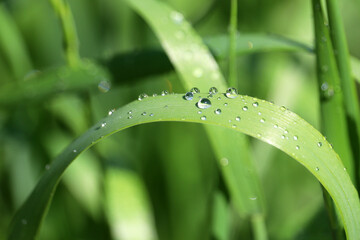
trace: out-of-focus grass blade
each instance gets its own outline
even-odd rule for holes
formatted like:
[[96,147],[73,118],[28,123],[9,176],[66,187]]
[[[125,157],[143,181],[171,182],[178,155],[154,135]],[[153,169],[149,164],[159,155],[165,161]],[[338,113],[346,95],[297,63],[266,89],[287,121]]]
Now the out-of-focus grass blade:
[[14,75],[17,79],[22,79],[32,68],[30,59],[27,53],[25,45],[15,23],[5,7],[4,4],[0,4],[0,47],[1,51],[6,57],[9,63],[10,68],[11,68]]
[[[118,131],[140,124],[163,121],[176,121],[201,123],[224,127],[231,130],[244,133],[259,139],[278,148],[296,160],[309,170],[323,185],[330,194],[337,206],[344,224],[348,239],[353,240],[357,239],[360,234],[360,203],[358,194],[350,179],[340,159],[331,146],[320,133],[304,120],[284,107],[280,107],[265,101],[246,96],[238,96],[233,99],[226,98],[222,93],[211,99],[211,106],[202,110],[202,114],[198,113],[199,109],[197,103],[199,98],[207,97],[207,94],[197,94],[193,100],[186,101],[180,93],[166,96],[148,97],[140,101],[136,101],[120,108],[112,114],[99,122],[71,144],[56,158],[41,178],[35,189],[24,204],[19,210],[12,221],[9,238],[18,240],[34,238],[47,209],[56,187],[63,173],[73,160],[82,152],[105,137]],[[226,169],[232,162],[238,160],[234,159],[224,164]],[[253,196],[246,196],[254,202],[259,200]],[[215,113],[215,109],[222,109],[221,115]],[[225,108],[224,103],[228,104]]]
[[3,85],[0,89],[0,105],[10,105],[20,102],[29,102],[42,99],[56,93],[67,91],[71,91],[82,90],[91,86],[97,86],[99,83],[108,81],[108,75],[105,69],[87,61],[74,70],[68,67],[61,67],[56,69],[48,70],[44,72],[34,72],[32,77],[27,80],[28,81],[17,83],[13,82]]
[[[197,87],[202,91],[208,92],[210,87],[216,87],[221,91],[225,91],[226,84],[216,62],[200,38],[185,19],[181,13],[173,10],[165,4],[159,1],[147,0],[128,0],[127,2],[143,17],[155,32],[179,75],[185,88],[189,89],[193,87]],[[240,134],[235,134],[225,129],[206,127],[208,133],[221,168],[225,181],[237,208],[240,214],[244,214],[259,213],[263,211],[264,205],[258,177],[254,169],[254,165],[250,160],[245,137]],[[229,164],[225,169],[221,163],[228,160]],[[252,201],[248,196],[258,197],[258,201]]]

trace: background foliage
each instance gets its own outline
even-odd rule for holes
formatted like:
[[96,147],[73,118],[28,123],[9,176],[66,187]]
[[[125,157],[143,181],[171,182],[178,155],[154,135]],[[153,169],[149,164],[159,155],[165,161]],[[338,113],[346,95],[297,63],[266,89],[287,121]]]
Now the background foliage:
[[[52,160],[65,146],[113,109],[132,101],[142,92],[159,94],[163,89],[172,92],[185,92],[166,57],[162,54],[159,42],[147,24],[122,1],[69,1],[78,33],[80,56],[100,63],[104,68],[93,71],[89,63],[83,67],[84,71],[74,72],[65,69],[66,61],[61,24],[49,1],[39,0],[13,0],[0,2],[0,182],[0,239],[4,239],[12,216],[34,187],[37,181]],[[120,239],[227,239],[251,238],[250,220],[237,214],[216,164],[215,156],[204,129],[195,124],[169,123],[157,123],[129,129],[104,140],[80,156],[66,173],[55,194],[53,202],[39,234],[39,239],[110,239],[116,236]],[[249,149],[261,179],[266,201],[266,225],[270,239],[326,239],[330,237],[329,222],[325,211],[320,185],[313,176],[283,153],[257,140],[251,139]],[[314,56],[303,52],[274,51],[253,53],[249,51],[238,57],[237,65],[240,93],[268,100],[288,107],[314,126],[319,127],[320,120]],[[267,33],[278,34],[313,46],[313,27],[310,1],[259,0],[255,1],[240,1],[238,5],[238,26],[240,33]],[[216,36],[228,34],[230,3],[219,1],[191,1],[169,0],[168,4],[184,14],[200,35],[210,42]],[[360,32],[354,25],[360,20],[358,1],[343,1],[342,11],[351,55],[360,58],[360,49],[357,44]],[[6,87],[13,82],[25,84],[33,79],[45,78],[49,73],[63,78],[52,92],[40,84],[24,92]],[[219,57],[218,62],[227,78],[228,59]],[[113,213],[122,211],[121,222],[115,223]],[[250,36],[247,42],[249,50],[257,46]],[[215,52],[226,43],[221,41],[211,50]],[[38,97],[42,91],[46,93],[46,98]]]

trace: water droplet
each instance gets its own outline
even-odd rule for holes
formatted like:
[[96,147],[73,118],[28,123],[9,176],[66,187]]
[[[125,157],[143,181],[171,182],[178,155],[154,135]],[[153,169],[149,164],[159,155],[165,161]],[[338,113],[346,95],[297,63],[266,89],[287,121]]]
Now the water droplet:
[[140,115],[145,116],[148,114],[145,112],[144,112]]
[[211,107],[211,101],[207,98],[202,98],[198,101],[197,106],[197,107],[202,109],[206,109],[210,107]]
[[151,96],[156,97],[158,95],[155,93]]
[[130,115],[129,114],[128,119],[132,119],[132,115]]
[[288,130],[285,129],[284,132],[284,134],[288,134],[289,133]]
[[192,92],[194,94],[200,93],[200,90],[198,88],[194,87],[189,91]]
[[254,102],[252,105],[254,106],[252,107],[258,107],[259,103],[258,105],[258,102]]
[[184,95],[184,99],[187,100],[192,100],[194,96],[193,92],[188,92]]
[[148,97],[149,96],[145,93],[143,93],[139,95],[138,99],[139,101],[143,100],[143,99]]
[[164,96],[169,94],[170,93],[166,90],[165,90],[161,92],[161,96]]
[[276,124],[275,123],[274,128],[278,128],[278,125]]
[[242,109],[243,111],[247,111],[248,109],[247,105],[246,107],[245,105]]
[[202,114],[202,111],[200,110],[199,109],[198,114]]
[[281,138],[284,139],[286,138],[285,135],[282,135]]
[[218,93],[218,89],[215,87],[211,87],[209,90],[209,94],[212,95],[214,95]]
[[248,199],[253,200],[257,200],[257,197],[251,197]]
[[195,69],[194,69],[193,73],[194,77],[198,78],[202,77],[203,73],[203,70],[201,68],[197,68]]
[[317,171],[319,171],[319,168],[317,167],[314,169]]
[[128,114],[132,114],[132,110],[131,109],[128,113]]
[[105,93],[109,91],[111,87],[110,82],[106,80],[102,80],[98,85],[98,87],[99,91]]
[[216,112],[214,113],[218,115],[221,114],[221,109],[217,109],[213,112]]
[[256,135],[260,138],[262,135],[263,134],[259,133]]
[[240,121],[241,120],[240,116],[237,116],[235,119],[236,121]]
[[235,98],[237,97],[237,93],[238,93],[236,88],[228,88],[226,92],[226,97],[231,98]]
[[261,123],[264,123],[265,121],[264,117],[263,119],[262,117],[260,120]]
[[201,119],[202,120],[206,120],[206,116],[202,116]]
[[50,164],[46,164],[45,167],[46,170],[49,170],[50,168]]
[[333,146],[330,142],[329,145],[330,149],[333,149]]
[[259,117],[262,113],[260,112],[258,112]]
[[103,122],[101,125],[101,127],[105,127],[106,126],[106,122]]
[[298,136],[296,135],[294,135],[293,138],[294,140],[298,140]]
[[150,113],[149,116],[152,117],[155,115],[152,113]]
[[73,153],[77,153],[77,150],[75,149],[73,149]]
[[318,142],[317,145],[318,147],[322,147],[323,143],[322,145],[322,142]]
[[286,107],[285,106],[281,106],[280,109],[281,111],[285,111],[286,109]]
[[176,11],[172,11],[170,14],[170,17],[172,21],[176,24],[181,24],[184,18],[184,17],[181,13]]
[[346,171],[348,170],[344,167],[343,170]]
[[221,97],[218,97],[217,100],[221,100]]
[[225,108],[227,105],[228,107],[228,103],[224,103]]
[[226,158],[222,158],[221,157],[220,162],[222,166],[227,166],[229,162],[230,161]]
[[234,124],[233,123],[232,128],[236,128],[238,126]]
[[297,149],[295,150],[298,150],[300,149],[300,146],[298,145],[297,144],[295,148]]
[[27,220],[23,218],[21,221],[21,222],[23,225],[27,225]]
[[111,109],[108,113],[109,116],[113,114],[115,111],[115,109]]
[[329,87],[327,82],[323,82],[325,83],[322,83],[321,88],[322,91],[326,91],[328,88]]

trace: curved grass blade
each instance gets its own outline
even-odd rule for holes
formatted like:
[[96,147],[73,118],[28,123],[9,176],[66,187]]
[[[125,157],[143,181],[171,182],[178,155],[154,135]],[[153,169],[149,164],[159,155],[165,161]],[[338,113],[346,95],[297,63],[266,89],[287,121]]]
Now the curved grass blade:
[[26,81],[20,83],[16,82],[12,82],[2,86],[0,89],[0,106],[4,106],[18,103],[19,101],[28,102],[39,100],[45,97],[47,97],[53,94],[66,91],[76,91],[83,90],[92,86],[97,86],[102,81],[108,81],[108,73],[102,68],[92,63],[87,62],[74,69],[67,67],[62,67],[42,72],[34,72],[32,77]]
[[32,66],[29,56],[26,51],[25,45],[22,38],[19,33],[15,23],[8,12],[4,6],[4,4],[0,4],[0,47],[1,51],[7,58],[11,69],[14,75],[17,79],[21,79],[25,76],[27,72],[31,70]]
[[[165,4],[159,1],[147,0],[128,0],[129,5],[144,18],[154,31],[158,37],[181,79],[185,89],[189,89],[193,87],[197,87],[202,91],[208,92],[210,87],[217,87],[219,91],[224,91],[227,87],[224,79],[220,71],[216,62],[207,48],[188,22],[186,22],[182,14],[173,10]],[[259,180],[247,149],[247,142],[245,137],[238,133],[233,133],[226,129],[215,128],[207,126],[206,129],[216,155],[220,164],[220,168],[237,210],[241,215],[258,214],[264,211],[264,201]],[[234,163],[228,165],[225,169],[221,163],[223,159]],[[248,196],[255,196],[260,200],[252,201]]]
[[[105,137],[121,130],[140,124],[164,121],[176,121],[201,123],[224,127],[233,131],[241,132],[261,140],[278,148],[296,160],[309,170],[321,183],[331,195],[339,211],[344,224],[348,239],[353,240],[357,239],[360,234],[360,203],[358,195],[340,159],[331,146],[320,133],[304,120],[284,107],[280,107],[268,102],[246,96],[239,96],[233,99],[223,97],[219,100],[215,98],[210,98],[212,104],[208,109],[202,109],[202,114],[198,113],[199,109],[197,103],[198,97],[206,97],[208,94],[199,94],[191,101],[184,100],[183,95],[176,94],[167,96],[149,97],[133,102],[119,109],[99,122],[71,144],[56,158],[49,168],[43,175],[33,192],[15,216],[11,225],[9,239],[30,239],[34,238],[47,209],[56,187],[63,173],[70,164],[79,154]],[[225,168],[230,166],[236,158],[226,163]],[[221,115],[215,113],[215,109],[222,109]],[[251,196],[246,196],[255,202],[259,200]],[[225,101],[229,106],[224,107]]]

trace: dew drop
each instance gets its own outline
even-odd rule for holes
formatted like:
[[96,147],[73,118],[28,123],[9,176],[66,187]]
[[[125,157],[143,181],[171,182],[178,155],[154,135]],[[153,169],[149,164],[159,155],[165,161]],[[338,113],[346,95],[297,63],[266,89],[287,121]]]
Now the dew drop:
[[246,107],[245,105],[242,109],[243,111],[247,111],[248,109],[247,105]]
[[106,80],[102,80],[104,81],[100,81],[100,84],[99,82],[98,87],[99,91],[105,93],[109,91],[111,87],[110,82]]
[[282,135],[281,138],[284,139],[286,138],[285,135]]
[[228,88],[225,95],[227,96],[225,97],[232,98],[236,98],[238,93],[236,88]]
[[145,116],[148,114],[145,112],[144,112],[140,115]]
[[188,92],[184,95],[184,99],[187,100],[192,100],[194,96],[193,92]]
[[238,126],[234,124],[232,126],[233,130],[234,129]]
[[296,135],[294,135],[293,138],[294,140],[298,140],[298,136]]
[[199,109],[198,114],[202,114],[202,111],[200,110]]
[[322,147],[323,143],[322,145],[322,142],[318,142],[317,145],[318,147]]
[[109,111],[108,114],[109,116],[113,114],[115,111],[115,109],[113,109]]
[[258,112],[259,117],[262,113],[260,112]]
[[284,132],[284,134],[288,134],[289,133],[288,130],[285,129]]
[[241,120],[240,116],[237,116],[235,119],[236,121],[240,121]]
[[77,150],[75,149],[73,149],[73,153],[77,153]]
[[281,111],[285,111],[286,109],[286,107],[285,106],[281,106],[280,109]]
[[206,116],[203,116],[199,119],[203,120],[206,120]]
[[172,11],[170,14],[170,17],[172,21],[176,24],[181,24],[184,18],[184,17],[181,13],[176,11]]
[[217,100],[221,100],[221,97],[218,97]]
[[227,166],[229,162],[230,161],[226,158],[222,158],[221,157],[220,162],[222,166]]
[[297,149],[295,150],[298,150],[300,149],[300,146],[298,145],[297,144],[295,148]]
[[211,87],[209,90],[209,94],[212,95],[214,95],[218,93],[218,89],[215,87]]
[[213,112],[216,112],[214,113],[218,115],[221,114],[221,109],[217,109]]
[[333,146],[330,142],[329,145],[330,149],[333,149]]
[[152,117],[155,115],[152,113],[150,113],[149,116]]
[[200,91],[197,87],[193,87],[190,91],[191,92],[194,94],[200,93]]
[[211,107],[211,101],[207,98],[202,98],[198,101],[197,106],[198,108],[202,109],[206,109],[210,107]]
[[278,126],[277,123],[276,125],[275,123],[274,128],[276,128],[277,130]]
[[328,90],[329,87],[327,82],[323,82],[325,83],[322,83],[321,88],[322,91],[324,91]]
[[161,96],[164,96],[169,94],[170,93],[166,90],[164,90],[161,92]]
[[151,96],[156,97],[158,95],[155,93]]
[[196,68],[195,70],[194,68],[193,75],[194,77],[199,78],[203,76],[203,70],[200,68]]
[[317,171],[319,171],[319,168],[317,167],[314,169]]
[[254,106],[252,107],[258,107],[259,103],[258,105],[258,102],[254,102],[252,105]]
[[149,96],[145,93],[140,94],[138,97],[139,102],[140,101],[148,97]]
[[130,115],[129,114],[128,119],[132,119],[132,115]]
[[228,103],[224,103],[225,108],[227,105],[228,107]]
[[131,109],[128,113],[128,114],[132,114],[132,110]]
[[258,137],[260,138],[262,135],[261,133],[258,133],[257,136]]
[[260,120],[261,123],[264,123],[265,121],[264,117],[263,119],[262,117]]
[[255,201],[253,200],[257,200],[257,197],[250,197],[249,199]]
[[101,127],[105,127],[106,126],[106,122],[103,122],[101,125]]

